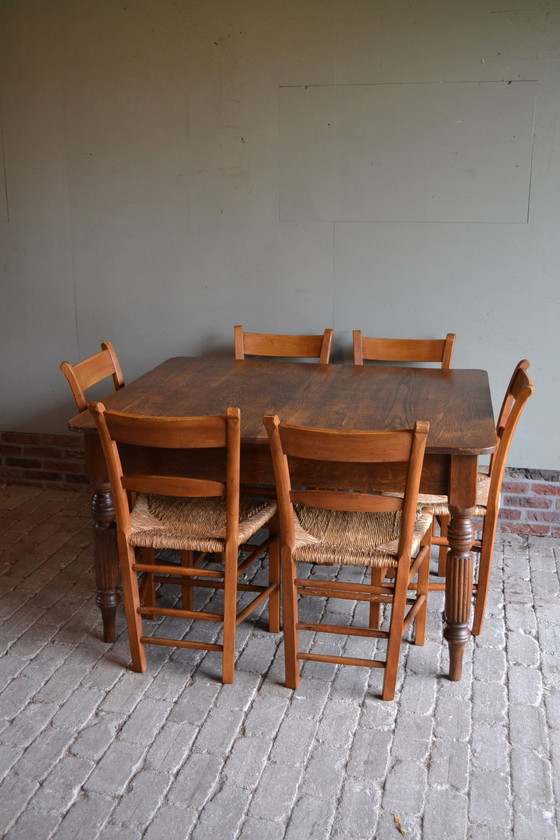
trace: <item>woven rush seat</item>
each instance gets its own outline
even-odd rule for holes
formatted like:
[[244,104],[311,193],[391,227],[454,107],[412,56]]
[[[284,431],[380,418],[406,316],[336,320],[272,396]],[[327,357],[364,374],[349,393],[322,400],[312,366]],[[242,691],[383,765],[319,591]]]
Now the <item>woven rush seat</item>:
[[[226,507],[224,499],[206,498],[180,498],[155,495],[139,494],[131,513],[131,531],[128,538],[129,544],[134,547],[161,548],[207,552],[221,552],[225,551],[226,525]],[[276,512],[276,503],[240,497],[239,542],[245,544]]]
[[[448,500],[447,496],[443,495],[438,495],[424,494],[420,493],[418,496],[418,506],[421,508],[428,508],[434,516],[444,516],[449,515]],[[476,505],[473,516],[484,516],[486,512],[490,487],[490,476],[484,473],[478,473],[477,480],[476,501]]]
[[[339,563],[379,568],[396,568],[398,544],[401,521],[401,511],[383,512],[352,512],[315,508],[304,505],[293,505],[295,544],[293,559],[299,562],[309,562],[328,565]],[[418,509],[412,541],[411,554],[416,555],[423,538],[432,524],[432,512]]]

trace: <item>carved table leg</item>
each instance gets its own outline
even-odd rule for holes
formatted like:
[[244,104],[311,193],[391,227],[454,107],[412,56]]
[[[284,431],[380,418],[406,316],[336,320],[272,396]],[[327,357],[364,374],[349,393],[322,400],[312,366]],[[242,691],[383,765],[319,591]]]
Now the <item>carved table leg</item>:
[[448,643],[450,660],[449,679],[455,681],[460,680],[462,675],[462,665],[464,649],[470,637],[469,623],[473,582],[473,561],[471,550],[474,534],[470,517],[453,517],[448,529],[448,538],[450,547],[447,565],[445,599],[445,615],[446,625],[444,631],[444,636]]
[[451,519],[448,528],[449,553],[447,558],[445,596],[445,619],[444,638],[448,641],[450,662],[449,679],[455,681],[461,680],[462,674],[462,665],[465,646],[470,637],[469,624],[473,584],[473,560],[471,552],[474,536],[471,518],[476,500],[477,457],[461,455],[452,457],[450,466],[449,485],[449,504]]
[[119,571],[113,501],[106,475],[105,463],[97,433],[88,433],[85,438],[86,472],[94,490],[91,507],[94,520],[93,532],[94,540],[94,558],[97,594],[96,602],[101,611],[103,626],[103,638],[105,642],[114,642],[116,637],[115,624],[116,612],[120,599],[118,591],[118,581]]

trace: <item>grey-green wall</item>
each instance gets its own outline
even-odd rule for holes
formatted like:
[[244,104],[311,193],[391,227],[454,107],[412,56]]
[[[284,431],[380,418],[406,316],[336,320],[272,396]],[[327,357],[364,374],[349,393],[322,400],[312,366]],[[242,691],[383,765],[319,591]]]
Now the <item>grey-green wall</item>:
[[438,337],[451,330],[458,334],[454,366],[488,368],[497,407],[516,361],[529,357],[537,390],[523,420],[510,459],[511,466],[559,469],[558,350],[560,247],[560,3],[543,0],[416,0],[2,0],[0,7],[0,190],[1,376],[0,429],[63,432],[73,404],[57,365],[95,353],[104,338],[114,342],[129,380],[170,355],[231,352],[233,324],[264,331],[307,332],[335,328],[338,359],[348,358],[352,328],[371,335]]

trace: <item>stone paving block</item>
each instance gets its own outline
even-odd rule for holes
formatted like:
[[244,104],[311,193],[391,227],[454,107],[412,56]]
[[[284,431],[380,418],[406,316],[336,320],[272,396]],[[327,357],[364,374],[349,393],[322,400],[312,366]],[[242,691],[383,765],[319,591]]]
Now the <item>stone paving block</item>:
[[492,726],[487,724],[483,724],[473,721],[473,726],[471,742],[472,758],[472,766],[477,768],[507,773],[509,769],[510,747],[506,726],[496,724]]
[[[366,696],[361,707],[361,715],[359,721],[359,726],[368,729],[392,730],[394,727],[398,708],[397,704],[381,702],[376,698],[370,696]],[[412,707],[403,700],[404,688],[401,694],[401,706],[412,712],[416,712]]]
[[[284,825],[279,823],[248,817],[244,822],[238,840],[268,840],[282,840],[285,836],[285,829]],[[301,836],[299,840],[304,840]]]
[[236,836],[247,809],[251,794],[247,791],[226,784],[210,799],[204,808],[192,833],[192,840],[230,840]]
[[408,814],[412,816],[418,816],[422,814],[424,807],[424,798],[427,781],[427,770],[425,765],[414,762],[396,761],[387,776],[382,801],[382,806],[385,811],[393,813]]
[[169,721],[178,723],[187,722],[198,727],[208,715],[221,688],[218,683],[210,683],[200,679],[194,679],[184,690],[170,712]]
[[521,802],[515,797],[513,810],[514,826],[513,836],[515,840],[550,840],[558,840],[558,828],[553,808],[545,808],[533,803]]
[[39,677],[32,679],[23,674],[15,677],[0,694],[0,717],[7,720],[12,720],[28,704],[31,699],[40,689],[43,683]]
[[311,719],[291,717],[286,717],[283,721],[278,732],[270,757],[273,761],[298,765],[304,765],[309,755],[318,726],[318,722]]
[[434,726],[434,736],[438,738],[444,738],[452,740],[467,740],[470,734],[471,720],[471,708],[470,703],[466,700],[449,697],[440,697],[436,707]]
[[266,765],[257,789],[249,807],[249,816],[255,817],[264,820],[287,822],[294,802],[296,798],[300,780],[303,776],[303,768],[296,764],[280,764],[270,761]]
[[467,792],[469,779],[469,763],[470,745],[466,742],[435,739],[432,747],[429,770],[429,785],[437,787],[450,788],[462,793]]
[[139,766],[145,752],[145,746],[117,740],[112,743],[102,758],[97,764],[95,769],[85,783],[84,788],[89,792],[106,793],[113,796],[122,794],[127,785]]
[[472,705],[472,718],[482,724],[486,724],[505,723],[507,719],[507,694],[505,686],[495,683],[487,683],[476,681],[472,687],[473,692]]
[[4,779],[0,785],[0,800],[2,807],[0,814],[0,837],[7,831],[26,807],[30,799],[37,790],[39,786],[35,780],[23,778],[15,773],[10,773]]
[[560,689],[560,654],[554,654],[542,653],[541,663],[542,677],[544,685],[548,689]]
[[33,807],[44,812],[51,812],[65,814],[77,797],[83,784],[95,767],[94,762],[71,755],[66,755],[54,766],[44,780],[33,800]]
[[507,603],[505,608],[506,620],[506,628],[511,631],[520,631],[531,634],[535,633],[537,629],[537,623],[535,610],[532,605]]
[[0,744],[0,783],[11,770],[11,769],[21,757],[23,753],[23,749],[13,746],[4,745]]
[[97,838],[101,830],[107,821],[110,814],[114,807],[114,799],[110,796],[91,792],[87,792],[80,795],[63,819],[56,832],[56,840],[74,840],[78,837],[86,836],[92,838]]
[[352,741],[356,727],[360,711],[357,704],[335,700],[328,700],[324,708],[323,718],[317,730],[316,737],[321,741],[326,741],[334,745],[349,747]]
[[393,758],[400,759],[407,759],[413,761],[423,761],[427,759],[432,743],[432,733],[433,719],[427,716],[407,714],[403,711],[397,717],[391,753]]
[[542,699],[542,676],[538,670],[519,665],[511,665],[508,670],[509,692],[509,699],[511,703],[531,705],[535,706],[539,705]]
[[536,750],[542,754],[546,754],[548,747],[548,738],[545,712],[543,707],[525,706],[511,704],[509,708],[510,734],[510,739],[513,746]]
[[507,666],[506,655],[504,650],[496,648],[487,648],[475,647],[474,651],[473,672],[473,677],[477,680],[488,682],[504,682]]
[[143,833],[140,829],[132,826],[118,826],[111,823],[105,825],[102,831],[102,840],[141,840]]
[[247,644],[238,658],[236,665],[236,670],[251,672],[260,677],[266,673],[276,653],[280,638],[279,635],[270,634],[268,639],[260,636],[248,640]]
[[430,790],[427,797],[423,826],[424,834],[426,838],[434,837],[438,840],[462,840],[466,834],[468,799],[466,795],[455,791],[443,790]]
[[[347,750],[324,743],[318,743],[312,753],[304,774],[300,792],[313,801],[320,799],[336,802],[343,782],[345,765],[348,757]],[[326,807],[324,802],[322,807]]]
[[168,800],[170,804],[184,807],[188,806],[196,810],[200,810],[212,794],[217,784],[224,763],[222,758],[206,754],[192,753],[178,773],[168,793]]
[[52,722],[54,726],[61,728],[66,728],[73,731],[79,730],[89,721],[102,701],[104,696],[103,692],[78,687],[62,706],[53,718]]
[[221,756],[227,756],[235,739],[239,736],[244,714],[240,710],[232,709],[226,710],[215,706],[204,722],[194,743],[194,751],[203,752]]
[[163,725],[171,709],[171,703],[147,697],[141,699],[121,730],[119,736],[122,740],[147,745],[151,743]]
[[101,707],[101,711],[114,712],[124,715],[130,714],[141,698],[153,679],[152,675],[147,671],[143,673],[129,672],[121,672],[121,676],[117,683],[109,690]]
[[76,755],[96,761],[103,755],[113,741],[118,730],[122,724],[122,719],[116,715],[108,713],[96,712],[94,716],[90,719],[85,727],[81,729],[70,749]]
[[62,819],[58,814],[43,813],[28,808],[18,819],[12,828],[3,836],[4,840],[30,840],[31,837],[37,839],[50,837]]
[[521,631],[512,631],[508,633],[507,642],[507,659],[510,664],[517,664],[529,667],[534,667],[538,666],[540,659],[540,655],[539,644],[534,637]]
[[512,781],[513,792],[516,798],[522,802],[529,802],[544,805],[549,805],[553,803],[552,783],[550,762],[539,755],[535,751],[519,747],[513,747],[511,751]]
[[223,685],[216,699],[216,706],[226,709],[246,710],[251,704],[259,689],[262,679],[262,675],[241,670],[236,664],[235,680],[233,684]]
[[[341,834],[347,834],[352,837],[364,838],[375,838],[381,797],[381,790],[375,783],[368,779],[358,779],[348,778],[345,783],[340,801],[335,815],[334,826],[334,838]],[[367,827],[367,834],[364,833],[364,827]]]
[[141,770],[133,778],[111,817],[112,822],[119,824],[136,826],[144,828],[149,824],[163,802],[166,793],[172,782],[171,774],[155,772],[151,770]]
[[310,795],[304,795],[295,803],[287,830],[284,836],[286,840],[303,840],[307,838],[317,840],[324,838],[328,840],[335,810],[334,802],[316,798]]
[[190,724],[186,723],[174,723],[167,721],[157,734],[146,755],[145,765],[147,769],[175,774],[185,761],[190,753],[190,749],[194,740],[198,733],[198,729]]
[[263,696],[259,695],[255,699],[244,721],[244,730],[246,735],[250,735],[257,736],[262,735],[272,739],[276,734],[288,707],[289,703],[287,698],[268,695]]
[[324,708],[331,691],[330,685],[324,681],[302,678],[297,689],[293,690],[287,690],[287,695],[290,701],[288,713],[290,717],[298,717],[318,720],[323,713]]
[[180,808],[173,805],[163,804],[157,812],[152,822],[143,835],[143,840],[162,840],[162,838],[169,838],[169,840],[187,840],[190,838],[194,824],[198,818],[197,812],[193,810]]
[[35,740],[31,748],[27,749],[14,769],[19,774],[24,777],[40,781],[47,775],[49,771],[63,755],[67,747],[73,739],[73,733],[49,725]]
[[511,823],[511,815],[510,794],[508,777],[496,771],[479,770],[475,768],[471,771],[470,790],[469,821],[474,824],[478,824],[492,828],[509,828]]
[[226,761],[223,773],[225,781],[232,785],[251,790],[255,789],[264,770],[271,748],[271,739],[264,737],[253,736],[239,738],[234,744],[230,755]]
[[40,703],[30,702],[5,729],[0,733],[0,742],[6,744],[25,748],[38,737],[39,733],[44,729],[51,720],[58,708],[54,703]]

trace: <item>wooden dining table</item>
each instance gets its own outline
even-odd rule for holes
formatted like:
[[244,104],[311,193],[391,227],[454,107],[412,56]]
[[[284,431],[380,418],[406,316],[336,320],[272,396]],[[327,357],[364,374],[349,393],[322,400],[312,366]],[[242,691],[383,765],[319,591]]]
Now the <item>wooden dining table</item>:
[[[228,405],[241,408],[241,481],[248,486],[273,487],[274,479],[266,434],[262,420],[264,414],[278,414],[282,422],[334,429],[378,429],[411,428],[417,419],[431,422],[420,489],[424,493],[447,494],[452,520],[448,528],[449,552],[445,582],[445,624],[443,635],[449,646],[449,679],[460,680],[465,646],[469,638],[473,577],[472,546],[474,535],[471,517],[474,511],[479,456],[493,453],[497,443],[488,377],[484,370],[460,369],[450,370],[374,365],[299,363],[257,359],[240,361],[221,357],[178,357],[169,359],[103,400],[108,409],[145,415],[164,416],[198,416],[224,413]],[[119,603],[118,582],[118,561],[113,503],[102,451],[92,416],[86,410],[69,421],[70,430],[85,433],[86,471],[93,490],[94,552],[98,604],[102,615],[104,640],[114,641],[116,612]],[[355,465],[339,465],[342,472],[351,468],[357,489],[391,490],[396,477],[382,465],[357,470]],[[207,449],[200,457],[198,468],[212,475],[212,459]]]

